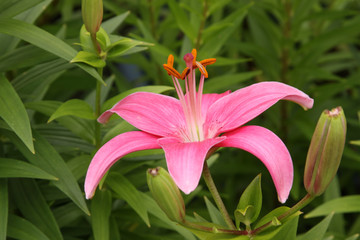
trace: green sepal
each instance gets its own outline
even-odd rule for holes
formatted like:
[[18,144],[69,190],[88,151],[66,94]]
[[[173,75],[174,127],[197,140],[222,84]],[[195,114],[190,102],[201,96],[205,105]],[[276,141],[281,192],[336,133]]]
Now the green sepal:
[[111,41],[108,34],[107,33],[101,26],[100,28],[96,35],[97,36],[97,40],[100,45],[101,49],[105,52],[107,52],[109,47],[110,47],[111,43]]
[[80,51],[79,51],[75,57],[71,61],[71,63],[76,62],[80,62],[85,63],[93,67],[97,68],[101,68],[105,67],[106,63],[105,61],[96,54],[92,52]]
[[240,198],[238,205],[234,213],[235,217],[236,225],[237,228],[239,228],[240,223],[244,223],[247,227],[248,226],[255,221],[258,217],[260,213],[262,205],[261,179],[261,175],[259,174],[248,186],[245,190]]
[[[97,52],[92,41],[90,33],[86,30],[85,26],[83,25],[80,31],[80,44],[83,50],[83,51],[92,53],[97,54]],[[106,52],[106,50],[111,44],[110,38],[109,37],[105,30],[104,30],[101,26],[99,30],[96,34],[97,41],[100,45],[102,51]]]

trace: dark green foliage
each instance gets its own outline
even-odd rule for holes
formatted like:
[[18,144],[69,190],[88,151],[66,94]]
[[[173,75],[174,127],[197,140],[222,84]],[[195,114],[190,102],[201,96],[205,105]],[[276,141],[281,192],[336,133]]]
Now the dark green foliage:
[[[0,239],[112,239],[164,239],[168,240],[197,239],[190,231],[170,221],[150,196],[146,183],[146,168],[166,165],[162,150],[138,152],[127,156],[115,164],[92,200],[84,200],[83,187],[86,170],[99,142],[96,136],[95,115],[95,89],[97,84],[102,84],[101,100],[102,112],[124,97],[136,91],[145,91],[174,95],[171,79],[162,67],[170,53],[175,56],[175,69],[183,69],[182,56],[197,47],[199,60],[214,57],[218,59],[217,63],[208,67],[209,77],[205,82],[204,92],[223,92],[229,89],[233,91],[256,82],[267,81],[279,81],[296,87],[310,95],[315,101],[314,108],[305,112],[293,103],[280,102],[250,123],[261,125],[275,132],[285,143],[293,158],[295,174],[294,185],[289,199],[285,205],[291,207],[306,194],[303,184],[303,172],[308,146],[319,115],[325,109],[342,105],[348,121],[348,133],[342,162],[337,176],[324,195],[302,210],[307,218],[294,214],[276,231],[262,233],[254,239],[357,239],[360,227],[360,118],[360,0],[354,0],[170,0],[104,0],[104,18],[102,26],[110,36],[112,52],[106,60],[103,76],[83,59],[77,63],[69,63],[81,49],[79,35],[82,24],[81,11],[81,0],[0,0]],[[253,227],[272,221],[275,226],[277,217],[285,211],[278,202],[274,185],[265,167],[252,155],[236,149],[220,149],[218,158],[211,159],[211,173],[229,212],[235,212],[241,195],[253,179],[261,172],[261,192],[256,188],[256,197],[262,192],[262,205],[246,225]],[[194,193],[184,196],[187,217],[198,222],[212,222],[225,226],[203,181]],[[122,119],[114,117],[108,125],[101,127],[101,144],[116,135],[134,129]],[[251,203],[261,201],[255,197],[238,206],[242,212]],[[98,62],[91,57],[86,59],[95,66]],[[322,220],[314,216],[328,216]]]

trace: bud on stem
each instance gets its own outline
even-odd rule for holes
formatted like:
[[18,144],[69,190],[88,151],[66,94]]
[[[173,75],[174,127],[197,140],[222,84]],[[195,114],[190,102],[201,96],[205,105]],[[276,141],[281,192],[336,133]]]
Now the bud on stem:
[[170,220],[181,223],[184,222],[185,216],[185,205],[183,199],[179,190],[172,178],[167,171],[160,167],[156,167],[158,168],[148,169],[147,174],[147,182],[151,193],[152,193],[153,197],[160,207],[166,214]]
[[310,195],[315,196],[321,195],[325,190],[332,180],[336,173],[340,164],[341,159],[344,148],[346,133],[346,120],[342,107],[338,107],[331,110],[325,110],[322,114],[318,122],[313,135],[307,156],[304,177],[304,184],[307,191]]
[[103,1],[101,0],[82,0],[82,15],[83,21],[87,31],[89,32],[95,48],[99,54],[101,50],[96,38],[96,33],[99,31],[100,27],[103,17]]

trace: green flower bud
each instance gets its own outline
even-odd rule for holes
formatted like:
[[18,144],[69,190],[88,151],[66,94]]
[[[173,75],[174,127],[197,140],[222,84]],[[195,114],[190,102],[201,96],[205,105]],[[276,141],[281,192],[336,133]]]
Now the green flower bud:
[[166,214],[170,220],[177,222],[183,222],[185,217],[185,205],[183,199],[179,190],[172,178],[167,171],[160,167],[156,167],[158,168],[148,169],[147,174],[147,182],[151,193],[152,193],[153,197],[160,207]]
[[314,196],[317,196],[322,194],[333,179],[339,167],[344,147],[346,135],[346,120],[342,107],[338,107],[331,110],[325,110],[322,114],[318,122],[313,135],[307,156],[304,175],[304,184],[308,193]]
[[95,34],[98,32],[103,18],[103,1],[101,0],[82,0],[82,17],[87,31],[92,35],[96,36]]

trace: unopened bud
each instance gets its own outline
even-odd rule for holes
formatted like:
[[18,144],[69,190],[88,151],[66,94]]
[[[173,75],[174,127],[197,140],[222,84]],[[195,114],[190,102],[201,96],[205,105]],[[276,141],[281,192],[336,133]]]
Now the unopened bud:
[[183,199],[179,190],[174,181],[167,171],[160,167],[156,167],[158,168],[148,169],[147,174],[147,182],[151,193],[152,193],[153,197],[160,207],[166,214],[170,220],[177,222],[183,222],[185,217],[185,205]]
[[338,107],[331,110],[325,110],[322,114],[318,122],[313,135],[307,156],[304,175],[304,184],[308,193],[314,196],[317,196],[322,194],[335,176],[339,166],[344,148],[346,133],[346,120],[342,107]]
[[82,16],[86,29],[91,35],[95,35],[99,30],[103,17],[103,1],[101,0],[82,0]]

